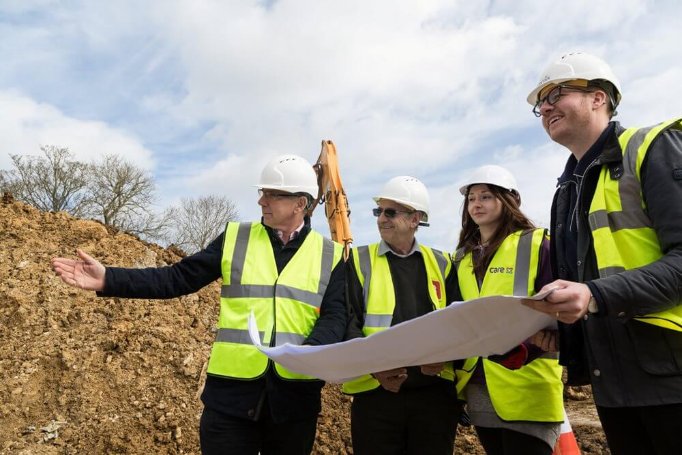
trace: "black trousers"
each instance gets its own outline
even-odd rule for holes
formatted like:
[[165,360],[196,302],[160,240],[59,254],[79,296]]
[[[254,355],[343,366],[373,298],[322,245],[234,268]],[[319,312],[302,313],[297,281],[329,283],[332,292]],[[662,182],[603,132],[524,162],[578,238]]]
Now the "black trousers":
[[612,455],[638,455],[642,454],[655,455],[682,454],[682,404],[619,408],[596,407]]
[[485,450],[487,455],[551,455],[554,451],[545,441],[530,435],[508,429],[481,427],[476,426],[475,428],[480,441]]
[[462,409],[462,403],[456,399],[453,385],[449,384],[445,387],[438,385],[414,389],[402,390],[396,394],[380,387],[374,391],[354,396],[351,408],[351,428],[353,451],[355,455],[395,455],[399,454],[428,455],[452,455],[454,446],[457,425]]
[[200,442],[203,455],[269,455],[307,455],[311,453],[315,438],[316,430],[317,416],[305,420],[281,423],[273,423],[269,412],[264,412],[260,420],[254,421],[239,418],[220,413],[208,408],[204,408],[200,422]]

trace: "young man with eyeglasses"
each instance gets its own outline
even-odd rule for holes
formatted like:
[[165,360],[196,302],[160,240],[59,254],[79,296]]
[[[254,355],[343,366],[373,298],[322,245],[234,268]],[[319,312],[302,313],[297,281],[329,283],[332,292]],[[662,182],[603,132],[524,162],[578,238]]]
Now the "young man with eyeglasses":
[[679,454],[682,420],[682,124],[678,118],[651,127],[626,129],[612,120],[621,97],[620,84],[609,66],[602,60],[589,54],[571,53],[549,65],[527,99],[552,140],[568,148],[571,153],[558,186],[552,207],[551,242],[553,273],[560,279],[544,287],[555,290],[542,302],[526,301],[527,305],[551,315],[558,315],[560,334],[560,362],[567,366],[569,386],[591,383],[595,402],[612,454]]
[[200,422],[200,441],[203,454],[238,455],[308,455],[313,449],[323,381],[296,373],[272,362],[250,342],[247,321],[252,311],[262,332],[262,345],[275,346],[286,343],[320,345],[343,341],[347,322],[345,295],[345,271],[341,246],[311,229],[307,210],[318,193],[317,177],[310,163],[295,155],[283,155],[269,162],[262,171],[258,189],[262,218],[260,222],[228,223],[225,231],[205,249],[168,267],[140,269],[106,267],[79,250],[80,260],[56,258],[51,262],[55,271],[68,285],[97,291],[98,295],[137,298],[170,298],[192,293],[222,277],[218,327],[207,369],[207,376],[202,398],[204,409]]
[[[378,206],[372,211],[376,217],[381,241],[367,246],[355,247],[348,261],[348,300],[351,313],[347,338],[368,336],[400,323],[444,307],[451,301],[456,280],[449,255],[418,243],[415,237],[418,226],[428,226],[429,198],[424,184],[414,177],[400,176],[389,180],[374,199]],[[462,410],[462,403],[458,400],[454,380],[453,361],[435,364],[398,368],[388,371],[378,371],[343,384],[343,392],[354,395],[351,410],[351,429],[354,454],[452,454],[457,426]]]

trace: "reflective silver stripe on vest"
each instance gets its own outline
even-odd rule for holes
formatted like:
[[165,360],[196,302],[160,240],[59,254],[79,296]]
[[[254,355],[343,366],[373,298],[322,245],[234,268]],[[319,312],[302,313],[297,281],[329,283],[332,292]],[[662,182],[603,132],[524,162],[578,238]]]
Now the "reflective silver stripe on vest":
[[432,249],[432,251],[436,259],[436,261],[442,277],[445,277],[445,272],[447,265],[447,260],[442,252],[438,250]]
[[361,272],[364,278],[363,289],[363,295],[365,303],[367,302],[368,298],[369,286],[371,274],[371,263],[369,255],[369,246],[360,246],[357,250],[360,267]]
[[276,297],[292,299],[312,306],[316,308],[320,308],[323,296],[316,292],[307,291],[283,285],[276,285]]
[[321,268],[320,279],[317,292],[313,292],[299,289],[284,285],[245,285],[241,283],[244,264],[246,257],[246,251],[250,235],[251,223],[240,223],[233,253],[230,278],[231,284],[221,286],[221,298],[269,298],[276,297],[293,299],[307,304],[316,308],[320,308],[323,297],[331,277],[334,254],[334,242],[323,237],[323,248],[321,260]]
[[323,248],[321,262],[321,271],[318,289],[318,294],[320,297],[324,295],[331,277],[334,257],[334,242],[327,238],[323,238]]
[[[253,344],[251,341],[248,330],[244,330],[224,328],[219,328],[215,337],[217,342],[227,342],[231,343],[249,345]],[[302,335],[291,333],[279,332],[275,334],[277,346],[287,343],[295,345],[301,345],[306,338]],[[264,332],[259,332],[259,336],[261,343],[263,343],[264,337]]]
[[[626,213],[625,211],[607,213],[606,210],[599,210],[590,214],[588,219],[590,226],[593,231],[597,229],[611,226],[611,231],[617,231],[623,229],[635,229],[645,227],[649,228],[652,227],[650,220],[640,206],[634,212],[630,207]],[[621,193],[621,201],[623,208],[628,204]],[[638,204],[642,201],[638,199]]]
[[272,285],[242,285],[233,284],[229,285],[223,285],[221,288],[221,297],[226,298],[266,298],[275,296],[275,287]]
[[[252,344],[249,334],[248,330],[244,330],[225,328],[221,328],[217,330],[216,339],[217,342],[227,342],[241,344]],[[262,344],[264,337],[264,332],[259,332],[259,337]]]
[[299,301],[317,308],[321,306],[323,295],[315,292],[307,291],[295,288],[285,285],[240,285],[233,284],[221,286],[221,297],[226,298],[271,298],[275,297],[291,299]]
[[[367,308],[368,297],[371,274],[371,264],[368,246],[362,246],[357,249],[361,272],[364,278],[363,289],[363,296],[365,304],[365,308]],[[387,328],[391,326],[393,315],[373,314],[369,314],[365,312],[364,319],[364,326],[370,328]]]
[[392,315],[367,314],[365,315],[365,324],[364,322],[365,327],[378,328],[387,328],[391,326],[392,319]]
[[243,269],[245,262],[247,248],[251,227],[251,223],[239,223],[238,231],[235,243],[232,260],[230,276],[231,282],[237,284],[241,284]]
[[294,345],[302,345],[305,339],[303,335],[293,333],[285,332],[277,332],[275,336],[276,340],[276,346],[280,346],[288,343]]
[[528,295],[528,282],[530,270],[530,263],[533,235],[533,229],[521,234],[517,247],[517,251],[514,272],[514,281],[513,294],[516,296],[524,296]]
[[610,227],[613,232],[624,229],[652,228],[652,222],[642,207],[641,186],[636,173],[636,164],[638,156],[638,150],[653,127],[638,129],[629,140],[623,155],[623,175],[618,181],[618,190],[621,203],[622,211],[608,213],[603,209],[590,214],[588,220],[592,231],[601,228]]

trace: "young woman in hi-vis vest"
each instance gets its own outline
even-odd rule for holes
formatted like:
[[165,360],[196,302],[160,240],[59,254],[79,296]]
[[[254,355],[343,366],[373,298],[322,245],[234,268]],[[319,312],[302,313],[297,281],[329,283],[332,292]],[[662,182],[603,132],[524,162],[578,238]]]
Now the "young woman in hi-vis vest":
[[[464,199],[460,237],[454,258],[460,291],[464,301],[491,295],[531,296],[552,279],[549,256],[549,244],[545,229],[537,228],[520,210],[521,199],[515,179],[509,171],[499,166],[488,165],[477,168],[460,188]],[[488,454],[510,453],[550,455],[559,436],[561,423],[564,419],[562,372],[557,360],[555,330],[545,330],[503,355],[479,358],[464,391],[468,413],[483,446]]]

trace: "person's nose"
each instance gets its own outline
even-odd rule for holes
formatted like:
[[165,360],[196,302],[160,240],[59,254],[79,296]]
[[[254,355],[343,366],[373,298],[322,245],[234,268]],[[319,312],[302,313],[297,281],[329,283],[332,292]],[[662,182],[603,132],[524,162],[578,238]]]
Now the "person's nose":
[[545,100],[543,100],[539,108],[539,113],[540,111],[541,116],[545,116],[548,112],[550,112],[554,109],[554,105],[549,103],[546,98]]

